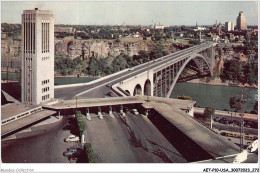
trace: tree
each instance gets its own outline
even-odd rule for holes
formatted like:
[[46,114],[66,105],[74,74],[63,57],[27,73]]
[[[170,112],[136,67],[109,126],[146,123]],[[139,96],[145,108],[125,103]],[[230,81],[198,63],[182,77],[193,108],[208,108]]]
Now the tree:
[[[236,117],[236,112],[239,110],[241,110],[241,100],[239,98],[235,97],[231,97],[229,101],[229,104],[232,110],[233,108],[235,111],[235,115]],[[231,122],[232,120],[232,113],[231,115]]]
[[210,118],[213,114],[214,116],[215,110],[215,109],[211,107],[206,107],[204,110],[203,116],[204,114],[204,119]]
[[236,113],[238,110],[241,110],[241,103],[239,98],[235,97],[231,97],[229,101],[229,104],[231,108],[235,110]]
[[155,59],[168,55],[168,52],[166,51],[164,51],[164,47],[160,44],[156,44],[158,45],[150,52],[150,56],[152,60]]
[[181,95],[183,96],[179,96],[176,98],[180,99],[185,100],[191,100],[193,99],[189,96]]

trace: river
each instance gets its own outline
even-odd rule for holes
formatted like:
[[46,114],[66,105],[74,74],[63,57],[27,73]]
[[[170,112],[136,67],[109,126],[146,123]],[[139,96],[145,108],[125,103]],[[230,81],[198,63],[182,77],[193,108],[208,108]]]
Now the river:
[[[232,111],[230,107],[229,106],[229,99],[234,96],[241,95],[241,91],[243,88],[245,99],[246,97],[245,110],[247,112],[253,111],[253,107],[258,98],[258,89],[252,88],[245,88],[225,86],[216,86],[200,84],[188,83],[177,83],[171,95],[171,98],[177,98],[177,96],[184,95],[190,96],[193,100],[195,100],[200,107],[205,107],[210,106],[216,108],[214,109],[222,110],[226,109],[230,111]],[[93,78],[83,77],[78,78],[76,77],[55,77],[55,85],[60,85],[77,83],[81,83],[88,82],[93,80]],[[17,76],[19,76],[15,73],[9,73],[9,80],[17,80]],[[1,75],[3,80],[6,80],[6,73],[2,71]]]

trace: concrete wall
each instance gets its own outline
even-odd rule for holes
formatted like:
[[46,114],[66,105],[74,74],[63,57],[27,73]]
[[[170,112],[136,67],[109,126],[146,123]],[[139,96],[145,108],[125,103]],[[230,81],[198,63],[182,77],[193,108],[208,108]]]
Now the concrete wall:
[[140,85],[142,90],[142,94],[140,95],[144,95],[144,86],[147,79],[149,78],[149,79],[151,83],[151,96],[153,96],[153,70],[149,70],[149,74],[146,72],[140,74],[128,79],[123,81],[115,86],[116,88],[117,86],[123,89],[124,90],[128,90],[130,92],[131,96],[133,96],[135,87],[139,84]]

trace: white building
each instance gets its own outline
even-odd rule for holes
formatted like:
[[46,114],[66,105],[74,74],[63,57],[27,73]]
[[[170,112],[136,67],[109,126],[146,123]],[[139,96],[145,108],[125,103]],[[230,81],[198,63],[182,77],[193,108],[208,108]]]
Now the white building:
[[34,10],[24,10],[22,17],[22,81],[22,102],[28,104],[39,104],[48,100],[54,97],[54,17],[52,11],[38,10],[37,8]]
[[229,31],[233,31],[234,29],[234,23],[229,21],[230,22],[225,22],[225,28],[227,32]]

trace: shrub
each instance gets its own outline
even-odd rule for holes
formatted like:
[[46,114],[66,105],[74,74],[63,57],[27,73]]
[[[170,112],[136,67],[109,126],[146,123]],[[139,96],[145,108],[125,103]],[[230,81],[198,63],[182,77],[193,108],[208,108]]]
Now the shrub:
[[85,128],[85,126],[84,121],[82,115],[80,111],[78,111],[77,110],[76,115],[77,120],[80,133],[81,136],[83,132]]
[[96,163],[97,162],[96,155],[95,155],[91,145],[90,143],[86,143],[84,147],[86,153],[87,159],[88,157],[88,162],[91,163]]

